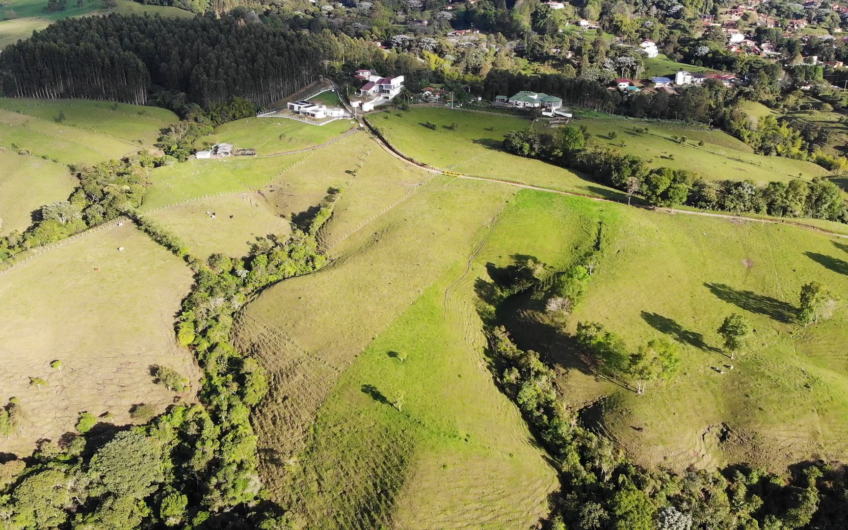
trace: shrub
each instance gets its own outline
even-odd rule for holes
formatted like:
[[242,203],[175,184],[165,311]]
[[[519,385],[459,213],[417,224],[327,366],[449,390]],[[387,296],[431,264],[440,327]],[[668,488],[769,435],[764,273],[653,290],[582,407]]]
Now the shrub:
[[156,366],[154,369],[155,382],[164,386],[172,391],[181,392],[186,388],[189,380],[171,368],[160,366]]
[[75,424],[75,428],[79,433],[84,434],[91,430],[97,423],[97,418],[92,414],[88,412],[82,412],[76,425]]
[[154,418],[157,414],[156,410],[153,406],[146,404],[141,404],[133,407],[130,413],[131,418],[139,422],[143,423],[147,423]]

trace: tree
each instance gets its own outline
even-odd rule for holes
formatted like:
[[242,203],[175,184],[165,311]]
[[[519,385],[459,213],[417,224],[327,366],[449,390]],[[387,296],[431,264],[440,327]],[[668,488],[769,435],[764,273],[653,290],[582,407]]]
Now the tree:
[[79,433],[84,434],[91,430],[97,423],[97,418],[92,414],[88,412],[82,412],[76,425],[75,428]]
[[41,218],[46,221],[55,220],[62,224],[68,223],[72,221],[81,219],[82,215],[80,208],[68,201],[58,201],[41,208]]
[[657,526],[658,530],[691,530],[693,525],[692,515],[682,513],[675,508],[670,506],[660,509],[657,520]]
[[160,507],[160,518],[165,522],[166,526],[176,526],[181,524],[186,514],[186,509],[188,504],[188,500],[186,496],[177,492],[172,492],[163,498]]
[[615,530],[652,530],[655,509],[651,501],[645,493],[635,487],[632,483],[628,482],[625,486],[618,490],[611,501],[611,510],[613,517]]
[[182,392],[186,387],[188,380],[183,376],[174,370],[170,368],[162,366],[156,366],[154,369],[155,382],[164,386],[169,390],[177,392]]
[[55,360],[51,362],[50,367],[58,371],[62,371],[63,362],[60,360]]
[[153,439],[140,432],[130,431],[122,431],[94,454],[89,467],[89,475],[96,481],[102,484],[105,489],[119,497],[130,497],[140,500],[156,490],[155,485],[164,480],[162,447]]
[[820,318],[829,316],[829,312],[834,304],[833,298],[827,287],[819,282],[813,281],[802,286],[800,294],[800,305],[798,315],[799,320],[806,326],[812,323],[818,323]]
[[730,350],[730,358],[734,359],[736,353],[744,348],[747,338],[751,332],[752,328],[748,320],[739,314],[734,313],[725,318],[723,322],[717,331],[721,336],[723,340],[725,349]]
[[642,184],[641,180],[636,177],[632,176],[627,178],[626,182],[625,187],[628,199],[628,205],[630,205],[632,196],[636,194],[641,190]]
[[640,348],[630,359],[629,373],[637,382],[637,394],[644,394],[648,382],[660,378],[668,380],[674,376],[679,368],[680,360],[679,349],[677,345],[666,338],[651,340],[647,345]]
[[30,377],[30,386],[37,386],[35,387],[39,388],[42,386],[46,386],[48,384],[47,383],[44,379],[36,377]]

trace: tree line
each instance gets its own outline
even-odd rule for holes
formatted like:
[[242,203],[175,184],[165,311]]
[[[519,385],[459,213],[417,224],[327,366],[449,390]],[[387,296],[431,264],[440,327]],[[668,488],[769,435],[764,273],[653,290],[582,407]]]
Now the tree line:
[[[809,181],[794,179],[788,182],[771,182],[762,187],[749,180],[707,180],[689,170],[675,170],[665,167],[651,168],[646,161],[636,155],[623,155],[612,149],[588,145],[589,135],[583,128],[570,125],[550,132],[531,129],[506,133],[503,143],[504,149],[516,155],[537,158],[590,175],[597,181],[623,191],[629,196],[640,195],[651,205],[670,206],[683,204],[703,209],[742,213],[766,214],[779,217],[814,218],[848,223],[848,209],[837,185],[827,179],[819,177]],[[647,134],[646,128],[637,128],[638,134]],[[678,137],[677,141],[684,143],[688,141],[685,137]]]
[[372,45],[343,35],[336,37],[328,31],[317,34],[282,32],[262,24],[246,24],[243,19],[227,15],[219,19],[209,16],[187,19],[111,15],[61,20],[28,39],[9,46],[0,57],[4,93],[9,96],[46,98],[87,98],[142,104],[148,101],[152,87],[188,94],[189,99],[207,109],[229,101],[234,95],[265,106],[290,95],[316,79],[325,71],[327,61],[367,58],[378,49]]
[[[179,342],[193,351],[205,371],[199,396],[202,404],[174,406],[161,416],[142,418],[150,424],[125,429],[103,428],[103,420],[83,412],[77,425],[78,435],[64,437],[62,445],[42,441],[38,451],[27,462],[16,460],[0,465],[0,530],[33,530],[45,528],[74,528],[80,530],[123,530],[137,528],[164,528],[289,530],[291,525],[281,508],[267,501],[257,470],[257,439],[250,422],[251,409],[259,403],[268,390],[267,374],[255,359],[240,352],[233,343],[231,334],[236,311],[260,288],[285,279],[311,273],[327,263],[314,236],[332,214],[332,200],[338,197],[339,190],[332,190],[308,224],[309,234],[295,228],[290,238],[259,237],[247,256],[235,259],[217,253],[202,261],[192,256],[184,243],[161,227],[136,214],[136,221],[154,240],[185,259],[195,272],[195,285],[184,301],[175,331]],[[155,367],[155,381],[178,393],[186,384],[185,378],[167,367]],[[0,434],[10,434],[20,413],[16,399],[0,411]]]

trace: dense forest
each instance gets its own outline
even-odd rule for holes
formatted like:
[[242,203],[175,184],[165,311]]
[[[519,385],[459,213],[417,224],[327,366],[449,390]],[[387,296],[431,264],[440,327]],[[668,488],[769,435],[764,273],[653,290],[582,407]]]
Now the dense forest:
[[95,17],[63,20],[34,35],[31,39],[9,46],[0,57],[5,94],[19,97],[100,99],[140,104],[146,103],[151,86],[186,93],[191,100],[207,108],[227,101],[234,96],[242,97],[265,106],[292,93],[319,77],[326,67],[326,61],[352,59],[365,60],[379,50],[372,45],[342,35],[337,37],[327,32],[312,35],[278,31],[261,24],[246,24],[243,19],[227,16],[223,18],[204,17],[181,19],[113,15],[106,17]]

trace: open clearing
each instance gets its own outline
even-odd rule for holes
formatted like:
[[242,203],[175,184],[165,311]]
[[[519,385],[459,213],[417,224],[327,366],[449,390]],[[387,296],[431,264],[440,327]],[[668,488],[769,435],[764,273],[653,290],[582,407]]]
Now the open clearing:
[[693,73],[709,72],[711,70],[707,68],[673,61],[663,54],[659,54],[656,58],[643,58],[645,68],[640,77],[648,79],[655,77],[668,77],[673,79],[677,71],[684,70]]
[[0,236],[16,231],[23,232],[32,223],[32,213],[42,206],[53,202],[67,199],[78,182],[68,171],[66,167],[49,161],[30,156],[17,155],[0,149],[0,166],[3,170],[0,174]]
[[[518,412],[494,387],[482,361],[483,340],[473,306],[473,283],[461,282],[469,256],[514,190],[505,186],[436,177],[333,249],[339,259],[317,274],[289,280],[271,288],[248,307],[240,322],[239,342],[258,355],[271,374],[271,393],[256,415],[263,474],[275,498],[287,497],[297,505],[297,514],[308,523],[326,528],[350,528],[356,518],[368,529],[394,519],[405,528],[432,528],[435,520],[443,528],[496,528],[528,526],[543,512],[546,494],[557,486],[555,477],[530,439]],[[342,202],[360,193],[379,194],[379,186],[355,189],[368,178],[365,170],[343,194]],[[402,414],[386,403],[398,390],[406,393]],[[389,354],[393,351],[407,352],[408,359],[402,362]],[[284,463],[296,455],[300,464],[291,468]],[[487,502],[468,507],[471,498]]]
[[313,153],[283,156],[282,157],[264,158],[237,157],[221,159],[202,160],[192,159],[186,162],[158,168],[152,171],[150,175],[153,185],[146,196],[142,211],[149,211],[187,201],[228,193],[252,191],[273,181],[294,165]]
[[[525,129],[531,125],[531,120],[511,116],[436,108],[419,108],[404,111],[382,112],[371,115],[368,119],[372,125],[382,131],[389,142],[404,154],[418,161],[438,168],[476,176],[482,176],[547,187],[559,190],[608,197],[624,197],[621,193],[596,183],[573,172],[541,161],[522,158],[505,152],[501,148],[504,135],[509,131]],[[431,130],[423,125],[428,122],[436,124],[436,130]],[[455,121],[458,125],[456,130],[447,129]]]
[[[536,349],[565,368],[564,393],[571,406],[578,407],[608,395],[603,408],[594,407],[590,417],[628,449],[637,462],[647,465],[665,465],[681,471],[690,465],[708,467],[746,461],[780,471],[783,465],[809,458],[844,458],[847,450],[844,419],[848,413],[848,365],[842,346],[846,338],[846,311],[840,308],[833,320],[804,330],[792,321],[801,285],[814,279],[828,284],[835,294],[848,290],[848,245],[799,228],[685,216],[660,215],[642,210],[524,191],[507,211],[478,259],[501,267],[511,264],[510,254],[530,255],[558,267],[574,258],[558,239],[563,236],[551,223],[582,232],[583,248],[592,241],[601,220],[607,243],[586,297],[569,319],[567,329],[573,334],[579,321],[597,321],[624,338],[632,349],[663,334],[681,343],[684,352],[681,373],[670,385],[653,384],[644,397],[597,378],[580,359],[573,341],[552,331],[537,301],[516,298],[500,313],[522,347]],[[732,361],[723,353],[715,330],[730,312],[740,312],[752,321],[756,330],[749,353]]]
[[[651,167],[666,167],[696,171],[708,179],[749,179],[761,184],[771,181],[788,181],[799,177],[807,179],[828,174],[827,170],[813,163],[781,157],[771,157],[754,154],[750,147],[722,131],[653,122],[615,118],[607,120],[575,120],[575,125],[585,125],[593,136],[591,141],[601,145],[611,147],[625,153],[639,156],[649,161]],[[673,136],[686,137],[685,143],[673,140]],[[643,127],[650,129],[647,135],[636,130]],[[608,137],[613,131],[616,135],[615,140]],[[703,147],[697,144],[703,140]]]
[[293,151],[310,147],[324,143],[352,128],[356,124],[350,120],[337,120],[322,126],[317,126],[283,118],[248,118],[228,123],[218,127],[212,135],[202,139],[200,143],[205,146],[223,142],[232,144],[237,148],[255,148],[257,155],[266,155]]
[[0,109],[0,146],[13,150],[22,149],[36,156],[48,158],[62,164],[94,164],[112,159],[118,159],[138,151],[139,146],[123,139],[83,129],[6,110]]
[[[615,191],[585,179],[571,171],[536,160],[525,159],[501,151],[501,145],[505,132],[525,129],[531,125],[530,120],[515,117],[433,108],[414,108],[409,111],[377,114],[368,119],[373,125],[382,129],[388,140],[402,152],[416,160],[444,169],[479,176],[493,177],[566,191],[609,197],[620,196]],[[576,119],[573,124],[587,126],[595,144],[615,148],[627,154],[637,155],[647,160],[651,166],[695,170],[708,179],[750,179],[762,183],[774,180],[786,181],[801,176],[808,179],[828,173],[825,169],[808,162],[753,154],[750,147],[721,131],[619,118],[604,119]],[[687,136],[686,145],[672,141],[672,136]],[[650,133],[635,132],[637,127],[648,127]],[[437,124],[436,131],[423,126],[428,122]],[[456,131],[447,128],[453,122],[459,123]],[[608,138],[611,131],[616,133],[616,139]],[[705,144],[702,148],[696,144],[701,139]]]
[[10,111],[20,113],[56,123],[61,112],[65,118],[60,125],[73,127],[111,136],[149,148],[153,146],[160,134],[160,130],[180,120],[172,111],[160,108],[99,101],[73,100],[53,100],[49,101],[28,99],[0,98],[0,108]]
[[[104,10],[101,3],[94,0],[87,0],[78,8],[76,2],[68,2],[65,10],[45,14],[44,9],[47,5],[47,0],[8,0],[5,6],[0,8],[0,51],[8,45],[31,36],[33,31],[38,31],[42,30],[55,21],[63,18],[99,14],[115,13],[128,15],[133,14],[148,14],[152,16],[158,14],[165,17],[193,17],[193,13],[177,8],[166,6],[143,5],[131,0],[117,0],[117,7],[110,10]],[[17,18],[9,18],[10,12],[16,13]]]
[[222,253],[229,256],[238,257],[246,255],[257,237],[271,234],[287,238],[290,232],[290,223],[273,212],[262,195],[256,192],[237,193],[193,201],[160,210],[149,215],[167,230],[181,238],[190,250],[192,255],[205,259],[214,253]]
[[[173,401],[174,394],[153,383],[149,371],[151,365],[161,364],[170,367],[195,380],[200,376],[190,352],[176,345],[173,329],[174,317],[192,282],[191,272],[181,260],[160,247],[127,221],[121,227],[111,226],[79,237],[58,248],[53,248],[0,276],[0,355],[4,360],[4,370],[0,380],[0,402],[17,396],[26,415],[20,434],[0,441],[0,453],[29,454],[39,438],[55,439],[72,430],[81,410],[97,415],[112,413],[116,424],[130,423],[129,410],[134,404],[147,403],[161,411]],[[29,384],[29,377],[45,378],[48,386],[39,389]],[[54,359],[64,362],[60,372],[49,367]]]

